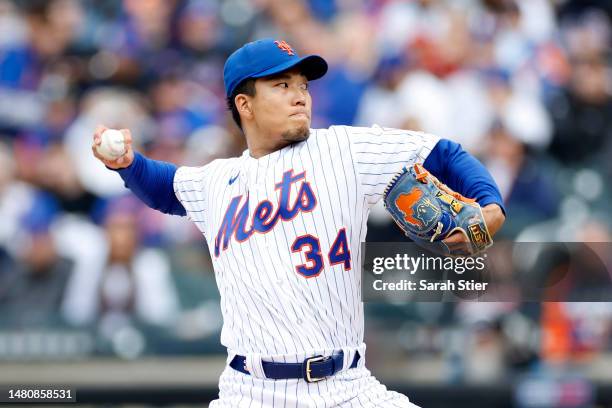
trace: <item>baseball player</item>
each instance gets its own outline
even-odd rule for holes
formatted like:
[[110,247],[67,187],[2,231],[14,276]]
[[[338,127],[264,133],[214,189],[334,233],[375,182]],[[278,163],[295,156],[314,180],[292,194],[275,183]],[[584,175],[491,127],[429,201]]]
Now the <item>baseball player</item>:
[[[360,291],[361,242],[366,238],[366,223],[371,207],[379,201],[393,176],[406,166],[421,164],[451,188],[478,201],[491,235],[500,228],[504,220],[503,204],[497,186],[483,166],[455,143],[425,133],[378,127],[333,126],[327,129],[310,129],[312,100],[308,90],[308,82],[322,77],[328,69],[324,59],[315,55],[300,57],[287,42],[264,39],[244,45],[227,59],[224,69],[225,90],[233,117],[245,136],[248,148],[240,157],[216,160],[201,167],[177,167],[169,163],[150,160],[131,149],[131,134],[124,129],[127,152],[116,160],[106,160],[97,152],[104,126],[95,131],[92,151],[109,168],[117,170],[129,189],[151,207],[165,213],[190,217],[207,240],[211,251],[224,321],[220,339],[228,351],[227,365],[219,380],[219,397],[210,407],[415,407],[406,396],[388,390],[365,368],[364,317]],[[447,245],[466,241],[463,234],[454,234],[446,238]]]

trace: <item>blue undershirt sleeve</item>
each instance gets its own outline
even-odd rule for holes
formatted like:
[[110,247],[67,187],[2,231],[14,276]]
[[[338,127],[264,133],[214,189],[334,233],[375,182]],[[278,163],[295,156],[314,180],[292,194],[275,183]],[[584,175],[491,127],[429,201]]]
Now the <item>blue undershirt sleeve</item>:
[[124,169],[117,170],[124,182],[126,187],[130,189],[137,197],[150,207],[167,214],[186,216],[186,210],[176,196],[173,187],[174,177],[177,169],[174,164],[148,159],[136,151],[134,160],[130,166]]
[[494,203],[499,205],[504,213],[506,213],[500,191],[492,177],[482,163],[462,149],[461,145],[446,139],[441,139],[432,150],[423,164],[424,167],[442,182],[452,189],[467,197],[474,198],[483,207],[489,204]]

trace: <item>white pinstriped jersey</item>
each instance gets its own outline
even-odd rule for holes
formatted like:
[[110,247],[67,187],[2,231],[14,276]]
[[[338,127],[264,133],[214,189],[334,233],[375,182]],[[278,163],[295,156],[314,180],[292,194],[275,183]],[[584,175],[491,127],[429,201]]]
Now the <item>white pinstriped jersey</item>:
[[266,357],[298,355],[360,346],[363,341],[363,305],[361,301],[360,243],[365,241],[367,217],[370,209],[381,197],[392,176],[404,166],[423,162],[439,139],[435,136],[424,133],[377,127],[366,128],[335,126],[326,129],[312,129],[308,140],[291,145],[258,159],[252,158],[246,150],[241,157],[216,160],[202,167],[180,167],[174,178],[175,192],[191,219],[205,236],[209,245],[221,298],[221,306],[224,322],[220,341],[232,352],[241,354],[256,353]]

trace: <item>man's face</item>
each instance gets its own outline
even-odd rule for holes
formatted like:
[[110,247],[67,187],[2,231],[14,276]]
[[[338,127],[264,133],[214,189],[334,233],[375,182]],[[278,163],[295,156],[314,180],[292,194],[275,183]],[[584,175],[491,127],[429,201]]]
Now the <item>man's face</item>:
[[254,122],[260,135],[270,138],[269,142],[275,145],[302,141],[308,139],[311,120],[311,97],[308,90],[308,79],[296,69],[272,76],[255,80],[255,96],[251,97],[251,106]]

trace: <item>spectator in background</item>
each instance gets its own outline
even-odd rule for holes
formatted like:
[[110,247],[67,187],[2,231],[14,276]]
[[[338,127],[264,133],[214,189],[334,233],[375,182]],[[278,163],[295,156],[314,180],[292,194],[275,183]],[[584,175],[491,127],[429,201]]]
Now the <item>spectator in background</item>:
[[511,225],[507,225],[503,232],[506,237],[513,238],[523,229],[537,222],[554,218],[557,214],[561,195],[555,188],[554,178],[549,176],[551,168],[543,158],[542,151],[550,144],[551,130],[550,119],[542,102],[533,94],[516,87],[511,81],[512,77],[505,70],[492,69],[484,73],[483,78],[488,96],[488,105],[491,109],[490,128],[480,144],[482,161],[487,165],[497,181],[507,206],[507,210],[513,221]]
[[13,277],[12,275],[15,273],[15,264],[16,262],[11,256],[5,249],[4,247],[0,246],[0,300],[8,296],[8,294],[11,290],[9,283]]
[[152,1],[122,0],[118,18],[109,22],[108,33],[101,41],[100,48],[104,51],[99,56],[107,59],[108,63],[104,72],[103,79],[126,84],[138,84],[140,88],[150,82],[155,75],[163,71],[172,64],[177,62],[179,57],[170,46],[172,38],[171,34],[173,13],[178,2],[177,0],[156,0]]
[[87,217],[93,213],[94,208],[97,204],[98,197],[84,189],[79,179],[78,174],[68,153],[62,144],[55,144],[48,147],[36,163],[28,163],[24,165],[34,167],[34,183],[44,190],[53,195],[58,201],[62,211],[69,213],[76,213],[81,214]]
[[594,10],[586,10],[564,25],[564,38],[571,63],[570,77],[566,90],[562,88],[549,103],[554,123],[554,135],[550,150],[551,154],[560,161],[569,165],[591,165],[603,158],[599,154],[604,146],[612,137],[612,99],[610,95],[610,89],[612,85],[607,58],[612,29],[609,20],[601,13]]
[[5,288],[11,289],[0,292],[0,314],[3,323],[15,328],[53,327],[61,322],[60,314],[61,306],[67,283],[71,276],[73,268],[72,262],[59,256],[50,231],[50,227],[57,214],[58,208],[57,203],[48,195],[41,193],[33,203],[33,207],[27,212],[21,224],[19,251],[18,255],[20,262],[14,266],[16,270],[12,272],[9,278],[4,280]]
[[[0,219],[2,219],[2,223],[0,223],[0,299],[5,298],[10,290],[9,282],[16,270],[15,260],[9,250],[9,245],[19,227],[20,214],[23,210],[23,204],[27,201],[24,195],[28,196],[29,190],[27,187],[19,188],[14,180],[15,172],[14,164],[8,148],[4,143],[0,143]],[[21,189],[25,194],[18,194]]]
[[17,180],[17,172],[16,163],[7,144],[0,142],[0,218],[3,220],[0,224],[0,246],[4,247],[9,253],[13,253],[16,248],[15,243],[15,237],[20,228],[20,224],[26,211],[32,206],[32,202],[36,199],[34,192],[34,188],[28,184]]
[[215,96],[206,86],[191,80],[185,79],[175,75],[169,75],[159,79],[150,89],[150,99],[153,103],[155,119],[158,125],[155,131],[154,140],[149,146],[148,154],[154,159],[168,161],[176,163],[182,162],[182,154],[185,148],[185,144],[194,131],[216,123],[225,112],[221,106],[215,103]]
[[[350,125],[355,121],[363,94],[370,83],[370,77],[376,66],[376,56],[374,47],[370,39],[374,34],[373,25],[369,18],[358,13],[347,13],[336,20],[331,32],[317,35],[307,28],[302,32],[298,32],[299,43],[305,43],[304,48],[300,45],[296,46],[306,52],[323,53],[328,56],[329,69],[326,75],[319,81],[313,81],[309,89],[313,98],[321,102],[313,105],[313,127],[326,127],[331,124]],[[316,44],[317,39],[325,45]]]
[[140,243],[139,222],[138,215],[143,207],[131,197],[121,197],[110,201],[103,223],[106,235],[106,241],[89,243],[104,253],[100,264],[93,268],[81,271],[82,276],[75,276],[67,302],[70,323],[76,324],[95,324],[106,338],[111,338],[122,327],[138,323],[167,327],[171,327],[179,311],[179,304],[167,257],[159,250],[143,248]]
[[560,193],[555,187],[554,178],[547,176],[550,172],[541,158],[532,144],[511,133],[502,122],[498,121],[491,128],[486,145],[487,149],[484,153],[485,163],[495,177],[507,207],[507,215],[513,219],[512,225],[506,227],[503,232],[506,237],[513,238],[523,229],[532,225],[537,222],[554,218],[558,212],[560,200]]
[[81,9],[78,2],[69,0],[57,0],[53,1],[32,1],[16,3],[5,1],[0,2],[0,25],[4,28],[0,45],[0,106],[0,128],[12,134],[26,131],[44,144],[53,139],[57,140],[72,118],[75,102],[67,92],[75,76],[65,57],[68,49],[78,32],[81,21]]
[[609,92],[612,83],[610,79],[609,69],[603,54],[577,57],[572,64],[572,72],[569,89],[561,94],[552,102],[551,107],[555,128],[553,141],[550,148],[551,153],[562,162],[572,165],[584,164],[592,165],[603,160],[598,160],[599,154],[604,146],[612,137],[612,99]]

